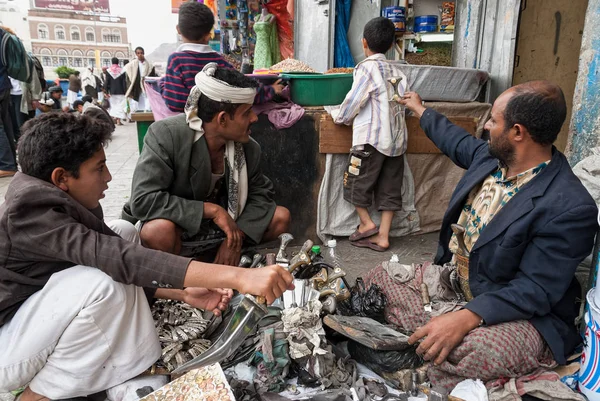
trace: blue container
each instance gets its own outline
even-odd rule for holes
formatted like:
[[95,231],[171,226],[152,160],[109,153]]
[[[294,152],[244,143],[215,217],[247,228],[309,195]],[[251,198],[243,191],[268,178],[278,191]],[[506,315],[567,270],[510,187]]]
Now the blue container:
[[419,16],[415,17],[415,22],[414,20],[415,27],[421,25],[438,25],[438,16],[436,15],[422,15],[424,16]]
[[394,24],[396,32],[404,32],[406,29],[406,11],[405,7],[394,6],[390,7],[385,7],[383,10],[383,17],[390,19]]
[[69,86],[69,80],[67,79],[60,79],[59,81],[59,85],[63,91],[63,96],[66,96]]
[[438,25],[415,25],[414,29],[415,33],[433,32],[437,32]]

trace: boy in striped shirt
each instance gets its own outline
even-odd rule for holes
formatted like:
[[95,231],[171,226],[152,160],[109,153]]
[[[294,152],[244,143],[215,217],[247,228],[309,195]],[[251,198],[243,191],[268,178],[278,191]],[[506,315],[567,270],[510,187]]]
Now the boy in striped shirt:
[[[219,67],[234,69],[234,67],[225,60],[222,55],[212,49],[208,44],[214,23],[214,15],[208,6],[194,1],[182,3],[179,12],[177,31],[182,36],[183,44],[173,53],[169,56],[162,95],[168,108],[175,112],[183,112],[191,88],[195,85],[194,81],[196,74],[202,70],[206,64],[213,62],[217,63]],[[255,100],[255,104],[261,104],[269,101],[283,90],[283,86],[278,82],[272,85],[260,85]]]
[[[336,124],[353,125],[353,142],[348,166],[344,174],[344,199],[354,205],[360,219],[360,224],[349,239],[352,245],[382,252],[389,248],[389,234],[395,211],[402,210],[402,182],[404,171],[404,155],[407,145],[407,134],[403,107],[393,99],[394,91],[389,80],[393,78],[400,79],[398,90],[402,96],[408,88],[406,77],[401,70],[398,63],[389,62],[383,54],[390,49],[395,39],[395,27],[391,21],[380,16],[368,22],[364,29],[362,42],[366,58],[355,67],[352,87],[339,109],[331,113]],[[378,211],[382,213],[380,227],[376,226],[369,214],[368,208],[374,203]]]

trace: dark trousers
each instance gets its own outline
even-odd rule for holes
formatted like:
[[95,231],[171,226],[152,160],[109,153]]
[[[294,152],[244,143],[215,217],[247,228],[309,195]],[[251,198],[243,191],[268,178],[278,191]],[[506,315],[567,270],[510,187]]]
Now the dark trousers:
[[16,158],[16,151],[15,142],[13,134],[12,121],[10,109],[10,88],[8,88],[0,93],[0,170],[7,171],[17,171]]
[[11,100],[10,104],[11,108],[11,116],[12,120],[13,136],[17,143],[20,136],[20,130],[22,126],[28,118],[29,116],[21,112],[21,105],[22,95],[11,95]]

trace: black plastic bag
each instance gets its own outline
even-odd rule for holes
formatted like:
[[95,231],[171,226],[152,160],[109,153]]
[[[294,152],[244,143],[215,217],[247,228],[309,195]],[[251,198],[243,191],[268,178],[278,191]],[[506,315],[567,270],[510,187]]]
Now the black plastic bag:
[[414,369],[424,365],[424,360],[416,353],[417,345],[414,345],[400,351],[387,351],[375,350],[349,339],[348,344],[348,350],[352,358],[358,362],[364,364],[376,373],[387,372],[385,373],[394,372],[405,369]]
[[338,304],[337,309],[338,313],[345,316],[358,316],[371,318],[381,323],[386,323],[385,319],[384,310],[387,302],[385,294],[381,290],[376,284],[371,285],[367,290],[362,278],[357,278],[355,286],[351,290],[351,295],[349,299]]

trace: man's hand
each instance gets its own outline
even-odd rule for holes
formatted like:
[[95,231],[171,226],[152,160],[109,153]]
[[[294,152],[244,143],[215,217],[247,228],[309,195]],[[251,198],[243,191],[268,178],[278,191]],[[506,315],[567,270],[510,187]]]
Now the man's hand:
[[217,206],[218,208],[212,220],[225,234],[227,236],[226,245],[229,249],[241,249],[242,244],[244,236],[243,232],[240,230],[235,222],[230,216],[226,210],[221,207]]
[[65,112],[69,112],[70,111],[70,107],[67,105],[68,106],[65,106],[61,109]]
[[417,118],[421,118],[422,115],[426,109],[423,104],[421,97],[415,92],[406,92],[403,97],[398,102],[403,105],[411,111],[412,111]]
[[280,79],[271,85],[277,95],[280,95],[282,92],[284,88],[284,86],[281,82],[283,81]]
[[40,104],[38,100],[32,100],[31,105],[32,105],[32,109],[35,110],[39,108],[40,106]]
[[213,263],[217,264],[221,264],[233,266],[238,266],[240,261],[241,253],[241,246],[238,248],[231,248],[227,245],[228,241],[224,241],[220,246],[214,261]]
[[242,293],[265,297],[268,305],[272,303],[283,294],[286,290],[294,288],[293,281],[293,276],[285,269],[278,265],[271,265],[263,268],[253,269],[243,269],[238,278],[238,284],[237,289]]
[[449,313],[433,318],[424,326],[417,329],[413,335],[409,338],[408,343],[412,345],[423,338],[426,337],[418,347],[416,352],[421,355],[426,361],[433,360],[436,365],[443,363],[453,349],[461,343],[463,339],[470,331],[479,326],[481,321],[481,317],[467,309]]
[[233,291],[230,289],[209,289],[203,288],[189,287],[183,290],[183,296],[182,301],[192,306],[200,309],[212,311],[217,316],[221,316],[221,311],[225,311],[233,295]]

